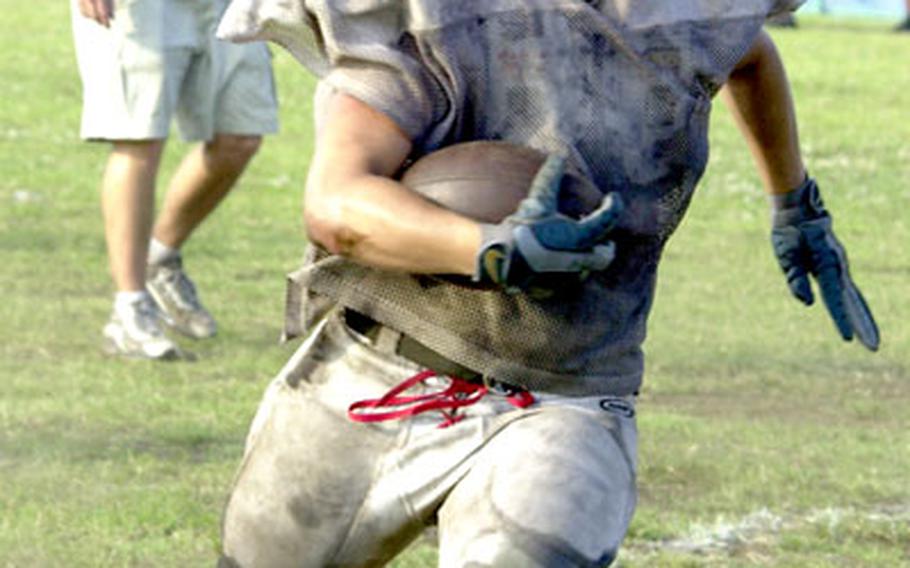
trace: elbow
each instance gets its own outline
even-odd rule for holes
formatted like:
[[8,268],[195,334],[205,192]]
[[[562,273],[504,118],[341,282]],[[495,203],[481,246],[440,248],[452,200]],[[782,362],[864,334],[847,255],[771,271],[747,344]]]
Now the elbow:
[[324,200],[320,199],[306,199],[304,213],[304,222],[308,239],[333,254],[344,256],[353,256],[361,242],[365,239],[365,235],[354,227],[349,221],[349,216],[344,214],[344,205],[337,199]]
[[328,250],[331,250],[330,244],[332,240],[332,225],[327,219],[313,212],[308,207],[304,209],[303,218],[306,235],[308,240],[312,243]]

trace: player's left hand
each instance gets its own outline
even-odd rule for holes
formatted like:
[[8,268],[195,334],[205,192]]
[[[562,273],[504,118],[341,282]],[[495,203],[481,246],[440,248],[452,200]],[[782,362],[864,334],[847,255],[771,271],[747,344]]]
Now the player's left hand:
[[824,207],[817,184],[812,178],[807,178],[803,185],[785,198],[786,204],[782,207],[775,207],[772,217],[773,225],[771,236],[773,249],[786,276],[791,293],[804,304],[809,305],[815,302],[808,274],[815,278],[826,306],[837,328],[844,340],[852,340],[854,336],[871,351],[877,351],[880,339],[878,327],[866,302],[850,276],[846,252],[833,233],[831,216]]

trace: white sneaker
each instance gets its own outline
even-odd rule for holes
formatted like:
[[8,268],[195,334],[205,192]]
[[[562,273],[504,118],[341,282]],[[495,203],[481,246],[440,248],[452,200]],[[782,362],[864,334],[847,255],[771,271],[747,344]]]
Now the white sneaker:
[[181,257],[179,255],[160,263],[150,264],[147,269],[147,278],[146,287],[160,309],[165,324],[186,336],[196,339],[202,339],[214,336],[217,330],[216,322],[210,314],[202,305],[198,297],[195,286],[183,270]]
[[124,310],[125,314],[118,313],[118,310],[114,310],[110,320],[105,326],[103,330],[105,352],[112,355],[159,360],[171,360],[179,358],[180,352],[176,344],[166,337],[159,326],[157,308],[150,297],[146,296],[132,304],[131,309]]

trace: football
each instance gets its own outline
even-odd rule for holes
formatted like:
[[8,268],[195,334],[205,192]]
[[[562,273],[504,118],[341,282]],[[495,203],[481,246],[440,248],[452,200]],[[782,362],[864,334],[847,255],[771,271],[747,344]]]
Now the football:
[[[516,210],[519,204],[527,195],[534,177],[546,158],[545,154],[533,149],[501,141],[474,141],[448,146],[419,158],[405,169],[400,179],[407,187],[440,206],[481,222],[498,223]],[[578,218],[594,210],[601,202],[603,195],[594,184],[568,166],[559,193],[559,211],[567,216]]]

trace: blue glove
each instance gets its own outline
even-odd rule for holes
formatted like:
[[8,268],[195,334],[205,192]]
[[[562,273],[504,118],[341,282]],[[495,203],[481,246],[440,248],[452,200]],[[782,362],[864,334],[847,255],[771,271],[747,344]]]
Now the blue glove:
[[808,176],[802,186],[788,194],[776,196],[773,209],[771,238],[774,251],[785,274],[792,294],[807,306],[815,302],[808,275],[812,275],[816,280],[825,304],[837,328],[844,340],[851,341],[855,335],[869,350],[876,351],[880,341],[878,328],[870,310],[862,295],[851,279],[845,250],[836,238],[832,229],[832,218],[825,208],[816,182]]
[[558,195],[565,168],[565,158],[551,156],[543,164],[534,179],[528,195],[520,204],[516,212],[497,225],[483,225],[483,242],[477,254],[474,282],[496,285],[511,293],[541,291],[541,282],[546,282],[543,288],[554,283],[553,276],[563,283],[573,280],[581,281],[592,271],[605,270],[615,256],[614,244],[605,240],[623,209],[622,201],[616,193],[607,195],[596,210],[577,221],[558,212]]

